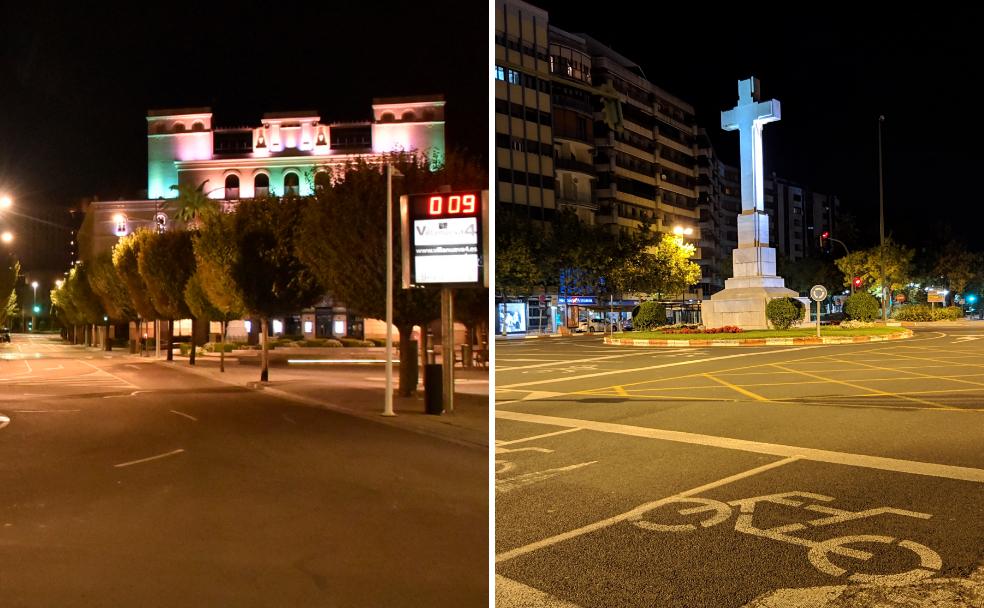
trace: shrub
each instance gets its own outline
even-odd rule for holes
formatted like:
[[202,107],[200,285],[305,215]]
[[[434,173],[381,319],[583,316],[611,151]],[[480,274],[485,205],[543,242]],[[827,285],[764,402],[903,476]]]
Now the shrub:
[[323,347],[343,347],[343,343],[336,339],[324,339],[323,342],[324,342]]
[[665,306],[656,302],[649,301],[640,303],[637,313],[634,309],[633,322],[633,326],[637,329],[645,330],[654,328],[666,324],[666,313]]
[[800,310],[796,306],[792,298],[776,298],[769,301],[766,307],[766,314],[767,318],[777,330],[784,330],[789,328],[793,322],[801,318]]
[[235,349],[235,345],[231,343],[225,343],[221,345],[218,343],[208,342],[201,348],[205,352],[231,352]]
[[878,300],[874,296],[867,292],[859,292],[852,295],[847,298],[843,307],[844,313],[852,320],[867,322],[872,321],[877,318],[880,313],[880,305]]
[[339,338],[339,340],[344,347],[371,347],[375,346],[374,342],[353,338]]
[[947,307],[931,308],[932,320],[937,321],[945,320],[950,321],[961,320],[964,316],[964,312],[962,307],[958,306],[951,306]]
[[908,304],[896,307],[893,311],[892,316],[895,320],[912,322],[919,321],[928,321],[933,320],[933,316],[932,309],[927,304]]

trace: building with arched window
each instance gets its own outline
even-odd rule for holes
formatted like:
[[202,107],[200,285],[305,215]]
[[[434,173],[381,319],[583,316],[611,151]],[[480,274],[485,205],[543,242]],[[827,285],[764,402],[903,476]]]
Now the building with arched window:
[[[151,111],[148,115],[148,199],[175,198],[178,191],[171,186],[183,184],[202,185],[210,198],[234,200],[259,196],[308,195],[314,193],[316,173],[339,168],[357,157],[377,158],[386,152],[414,150],[443,157],[445,124],[443,95],[373,99],[371,119],[357,122],[326,122],[314,111],[264,113],[259,125],[222,127],[214,124],[211,108],[189,108]],[[236,185],[229,185],[231,176],[236,176]]]
[[[99,201],[89,204],[79,235],[79,260],[88,260],[113,247],[121,237],[143,227],[155,230],[183,229],[184,225],[177,217],[178,186],[202,187],[207,196],[222,202],[224,209],[231,209],[242,199],[270,196],[311,196],[343,171],[346,164],[361,158],[371,163],[382,162],[384,155],[396,151],[414,151],[444,159],[444,97],[437,96],[373,99],[370,119],[356,122],[326,122],[314,111],[266,113],[257,126],[216,126],[210,108],[190,108],[149,111],[147,119],[148,173],[147,199]],[[374,335],[364,319],[351,313],[328,295],[316,307],[274,319],[271,325],[275,333],[300,334],[310,338]],[[249,326],[243,321],[230,324],[231,335]],[[190,325],[180,321],[175,335],[187,334]]]

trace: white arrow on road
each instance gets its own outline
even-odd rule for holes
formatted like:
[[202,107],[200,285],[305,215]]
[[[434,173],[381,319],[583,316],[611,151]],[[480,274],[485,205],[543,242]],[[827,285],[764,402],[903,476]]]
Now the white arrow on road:
[[961,337],[957,337],[954,343],[961,342],[971,341],[976,340],[980,338],[980,336],[959,336]]

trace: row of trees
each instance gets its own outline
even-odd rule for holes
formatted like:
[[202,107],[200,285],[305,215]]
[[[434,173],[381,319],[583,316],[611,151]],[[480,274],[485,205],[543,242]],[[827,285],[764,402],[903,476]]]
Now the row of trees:
[[10,318],[17,314],[17,304],[16,287],[20,274],[20,264],[14,257],[8,254],[3,257],[0,263],[0,327],[6,327]]
[[496,212],[496,287],[502,296],[523,296],[532,294],[538,289],[562,288],[571,293],[606,295],[621,295],[629,293],[643,293],[659,299],[680,294],[700,280],[700,267],[691,260],[696,248],[676,237],[655,232],[645,222],[639,230],[612,230],[606,226],[585,224],[570,209],[557,211],[551,222],[535,223],[508,212]]
[[[386,183],[380,165],[360,160],[347,166],[311,197],[258,198],[240,201],[232,212],[225,213],[202,193],[202,186],[179,190],[179,216],[190,229],[161,232],[139,230],[122,238],[112,250],[74,268],[62,287],[52,292],[52,299],[66,325],[167,320],[171,336],[174,319],[191,318],[196,337],[200,322],[220,321],[224,331],[228,320],[247,317],[259,319],[262,354],[261,381],[269,380],[267,332],[271,317],[310,307],[327,292],[354,312],[370,318],[383,318],[385,305]],[[457,188],[483,188],[487,181],[484,166],[460,154],[449,154],[441,168],[431,172],[428,157],[400,152],[387,158],[405,178],[394,181],[394,208],[398,218],[398,198],[401,193],[433,191],[448,183]],[[411,332],[414,325],[425,326],[440,315],[438,292],[421,289],[403,290],[397,286],[395,290],[394,323],[400,335],[401,361],[415,360]],[[456,317],[470,327],[480,326],[487,320],[487,290],[457,290]],[[414,366],[402,365],[400,393],[409,396],[417,382]],[[395,245],[394,272],[399,276],[400,262],[398,241]],[[191,349],[190,363],[194,365],[195,349]]]

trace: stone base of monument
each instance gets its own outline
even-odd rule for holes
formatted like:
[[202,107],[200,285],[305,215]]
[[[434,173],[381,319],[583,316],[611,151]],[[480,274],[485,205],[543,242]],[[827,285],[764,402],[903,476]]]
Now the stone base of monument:
[[701,315],[703,324],[706,328],[729,326],[737,326],[743,329],[769,329],[766,314],[766,306],[771,299],[786,297],[800,299],[798,293],[785,287],[784,279],[775,274],[775,249],[768,247],[740,247],[733,251],[734,277],[725,280],[725,289],[702,301]]

